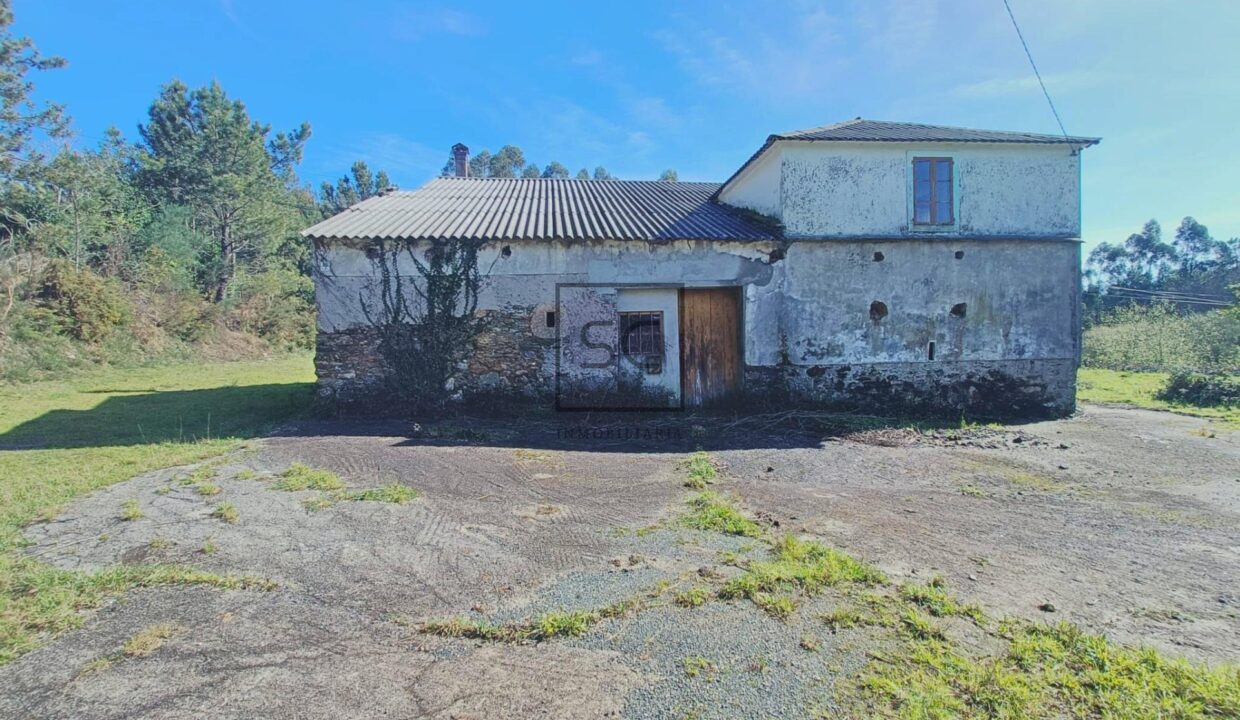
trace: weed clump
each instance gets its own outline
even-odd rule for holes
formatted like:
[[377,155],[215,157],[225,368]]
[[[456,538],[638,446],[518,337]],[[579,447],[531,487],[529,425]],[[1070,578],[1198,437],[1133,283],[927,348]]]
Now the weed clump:
[[122,520],[129,521],[137,520],[143,518],[144,514],[137,500],[132,498],[126,500],[123,504],[122,511],[120,516]]
[[902,584],[899,589],[900,596],[924,609],[935,617],[966,616],[980,623],[984,618],[979,606],[962,604],[949,594],[944,587],[944,582],[941,577],[936,577],[927,585],[912,583]]
[[239,513],[236,507],[231,502],[223,502],[216,506],[211,512],[211,516],[224,522],[231,524],[235,524],[239,517]]
[[324,469],[312,468],[302,463],[294,463],[281,474],[275,485],[277,489],[288,491],[315,490],[324,491],[332,491],[344,489],[344,482],[334,473]]
[[903,619],[907,646],[898,653],[887,653],[863,672],[857,688],[868,715],[882,717],[1038,718],[1047,717],[1120,718],[1157,717],[1180,718],[1230,718],[1240,716],[1240,667],[1210,667],[1168,658],[1151,649],[1117,647],[1100,636],[1090,635],[1068,623],[1045,625],[1018,621],[1001,624],[1000,632],[1010,643],[1001,656],[978,659],[968,657],[927,629],[928,618],[909,615]]
[[701,491],[705,489],[716,480],[718,472],[713,460],[704,452],[699,451],[691,456],[687,464],[688,475],[685,483],[686,487]]
[[183,628],[173,624],[166,623],[151,626],[138,633],[126,641],[122,647],[122,653],[127,657],[146,657],[152,654],[165,644],[168,639],[183,631]]
[[699,587],[695,587],[687,590],[675,593],[673,597],[673,601],[676,605],[687,608],[694,608],[699,607],[705,603],[709,597],[709,591],[705,588]]
[[762,535],[762,529],[757,523],[745,517],[730,500],[715,492],[707,490],[698,493],[688,502],[690,510],[681,517],[681,524],[691,528],[718,532],[726,534],[757,538]]
[[686,676],[693,678],[706,673],[712,674],[717,672],[718,668],[714,663],[706,658],[698,656],[683,657],[682,664]]
[[364,501],[383,502],[397,504],[404,504],[418,497],[418,491],[397,483],[393,483],[386,486],[358,491],[348,494],[347,499],[353,501]]
[[726,598],[745,598],[753,600],[777,616],[788,610],[786,603],[768,596],[783,591],[798,590],[807,593],[813,593],[827,586],[846,584],[874,585],[885,583],[887,579],[880,571],[845,554],[816,542],[799,539],[791,535],[786,535],[775,542],[772,547],[774,558],[768,561],[752,561],[746,566],[744,574],[725,583],[720,595]]

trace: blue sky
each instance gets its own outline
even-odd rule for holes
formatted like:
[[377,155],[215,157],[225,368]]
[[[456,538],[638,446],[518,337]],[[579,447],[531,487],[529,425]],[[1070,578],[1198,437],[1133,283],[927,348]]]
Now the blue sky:
[[[45,52],[64,55],[70,66],[38,78],[39,95],[67,104],[83,144],[94,144],[111,124],[133,137],[160,85],[175,77],[193,86],[217,80],[257,118],[282,130],[307,120],[314,130],[300,175],[314,183],[341,175],[356,157],[387,170],[401,187],[416,187],[438,171],[455,141],[477,150],[513,142],[540,166],[555,158],[574,170],[601,164],[622,178],[651,178],[673,166],[683,179],[723,181],[769,134],[856,117],[1053,133],[1058,131],[999,0],[865,0],[830,2],[479,2],[465,3],[214,0],[15,0],[16,31],[31,35]],[[1240,3],[1229,0],[1010,0],[1070,134],[1103,136],[1103,143],[1084,152],[1084,235],[1087,243],[1121,240],[1153,216],[1169,233],[1184,215],[1193,214],[1218,237],[1240,236]]]

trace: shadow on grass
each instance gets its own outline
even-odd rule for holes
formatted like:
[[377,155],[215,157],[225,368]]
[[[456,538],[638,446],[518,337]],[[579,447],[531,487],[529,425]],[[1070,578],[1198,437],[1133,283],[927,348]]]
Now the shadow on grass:
[[51,449],[121,446],[192,441],[203,439],[256,437],[293,418],[305,415],[313,400],[313,383],[291,383],[218,387],[200,390],[128,392],[109,397],[88,410],[52,410],[25,422],[0,435],[0,450]]

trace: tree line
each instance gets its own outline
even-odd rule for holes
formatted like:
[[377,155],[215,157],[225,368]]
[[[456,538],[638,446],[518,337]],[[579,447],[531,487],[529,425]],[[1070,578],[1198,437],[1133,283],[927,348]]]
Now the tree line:
[[[541,168],[535,163],[527,161],[524,151],[519,147],[510,144],[502,146],[494,155],[488,149],[484,149],[472,156],[467,164],[470,177],[493,178],[541,178],[589,180],[620,180],[603,166],[596,166],[592,173],[587,168],[582,168],[573,176],[568,168],[560,162],[553,160]],[[450,151],[440,175],[445,177],[456,175],[455,159]],[[667,182],[679,181],[677,170],[669,168],[663,171],[657,179]]]
[[1161,224],[1152,219],[1121,243],[1102,242],[1089,253],[1085,270],[1087,318],[1095,321],[1117,306],[1165,303],[1187,312],[1201,312],[1229,306],[1235,302],[1235,292],[1240,283],[1240,238],[1219,240],[1212,237],[1207,227],[1191,216],[1183,218],[1170,240],[1164,239]]
[[[13,35],[12,0],[0,0],[0,379],[34,376],[57,369],[69,358],[124,360],[149,358],[172,351],[187,352],[205,342],[242,352],[273,347],[310,346],[315,338],[310,248],[298,231],[391,187],[389,175],[359,160],[335,183],[323,182],[317,190],[300,180],[297,171],[312,130],[308,122],[278,130],[252,117],[243,102],[228,95],[218,83],[192,89],[176,79],[164,84],[152,101],[133,141],[112,127],[95,147],[75,150],[70,115],[62,104],[35,100],[35,79],[65,66],[66,59],[42,54],[30,38]],[[471,173],[481,177],[570,177],[569,169],[555,160],[539,168],[514,144],[493,153],[483,150],[470,160]],[[576,174],[578,179],[609,180],[615,177],[602,166]],[[667,170],[660,179],[676,180],[675,170]]]
[[217,82],[195,89],[175,80],[164,85],[152,101],[132,143],[113,127],[93,149],[73,149],[70,117],[64,105],[34,99],[34,82],[41,74],[65,67],[65,59],[42,54],[29,37],[14,36],[11,0],[0,2],[0,379],[33,376],[71,364],[70,359],[141,360],[210,342],[221,352],[256,353],[273,347],[308,346],[313,340],[313,287],[309,279],[310,254],[298,231],[387,184],[387,178],[355,163],[351,176],[315,192],[299,180],[296,172],[312,130],[307,122],[281,131],[252,118],[243,102],[229,96]]

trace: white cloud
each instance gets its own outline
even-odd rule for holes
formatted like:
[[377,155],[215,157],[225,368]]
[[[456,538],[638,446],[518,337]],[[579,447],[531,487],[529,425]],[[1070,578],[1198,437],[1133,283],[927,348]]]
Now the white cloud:
[[592,111],[572,100],[556,96],[508,98],[494,108],[497,126],[504,128],[503,142],[512,142],[523,148],[529,160],[543,166],[553,160],[563,163],[574,172],[582,167],[593,168],[600,164],[622,174],[627,168],[640,163],[658,148],[658,144],[652,135],[642,126]]
[[479,37],[487,34],[488,29],[486,23],[475,15],[451,8],[406,8],[398,13],[394,20],[390,31],[396,39],[406,42],[415,42],[431,35],[441,34],[468,37]]
[[699,84],[746,95],[788,99],[823,94],[832,88],[849,62],[843,43],[839,19],[817,4],[800,4],[791,12],[772,12],[765,5],[749,7],[750,15],[724,17],[727,26],[739,30],[724,32],[704,24],[701,17],[675,17],[672,25],[654,32],[653,36],[677,61],[682,70]]
[[435,149],[396,133],[372,133],[361,137],[358,141],[347,146],[334,146],[327,149],[325,156],[312,164],[319,171],[316,175],[332,180],[345,175],[354,161],[363,159],[373,171],[385,170],[398,185],[407,189],[419,187],[428,179],[438,174],[447,158],[448,148]]
[[[995,78],[956,86],[951,91],[952,95],[962,98],[987,99],[1042,93],[1035,75],[1030,74],[1021,77]],[[1069,93],[1098,86],[1107,79],[1103,73],[1092,71],[1073,71],[1043,75],[1043,79],[1050,92]]]
[[235,6],[234,0],[219,0],[219,7],[224,16],[241,32],[252,39],[261,41],[263,38],[257,33],[242,19]]

